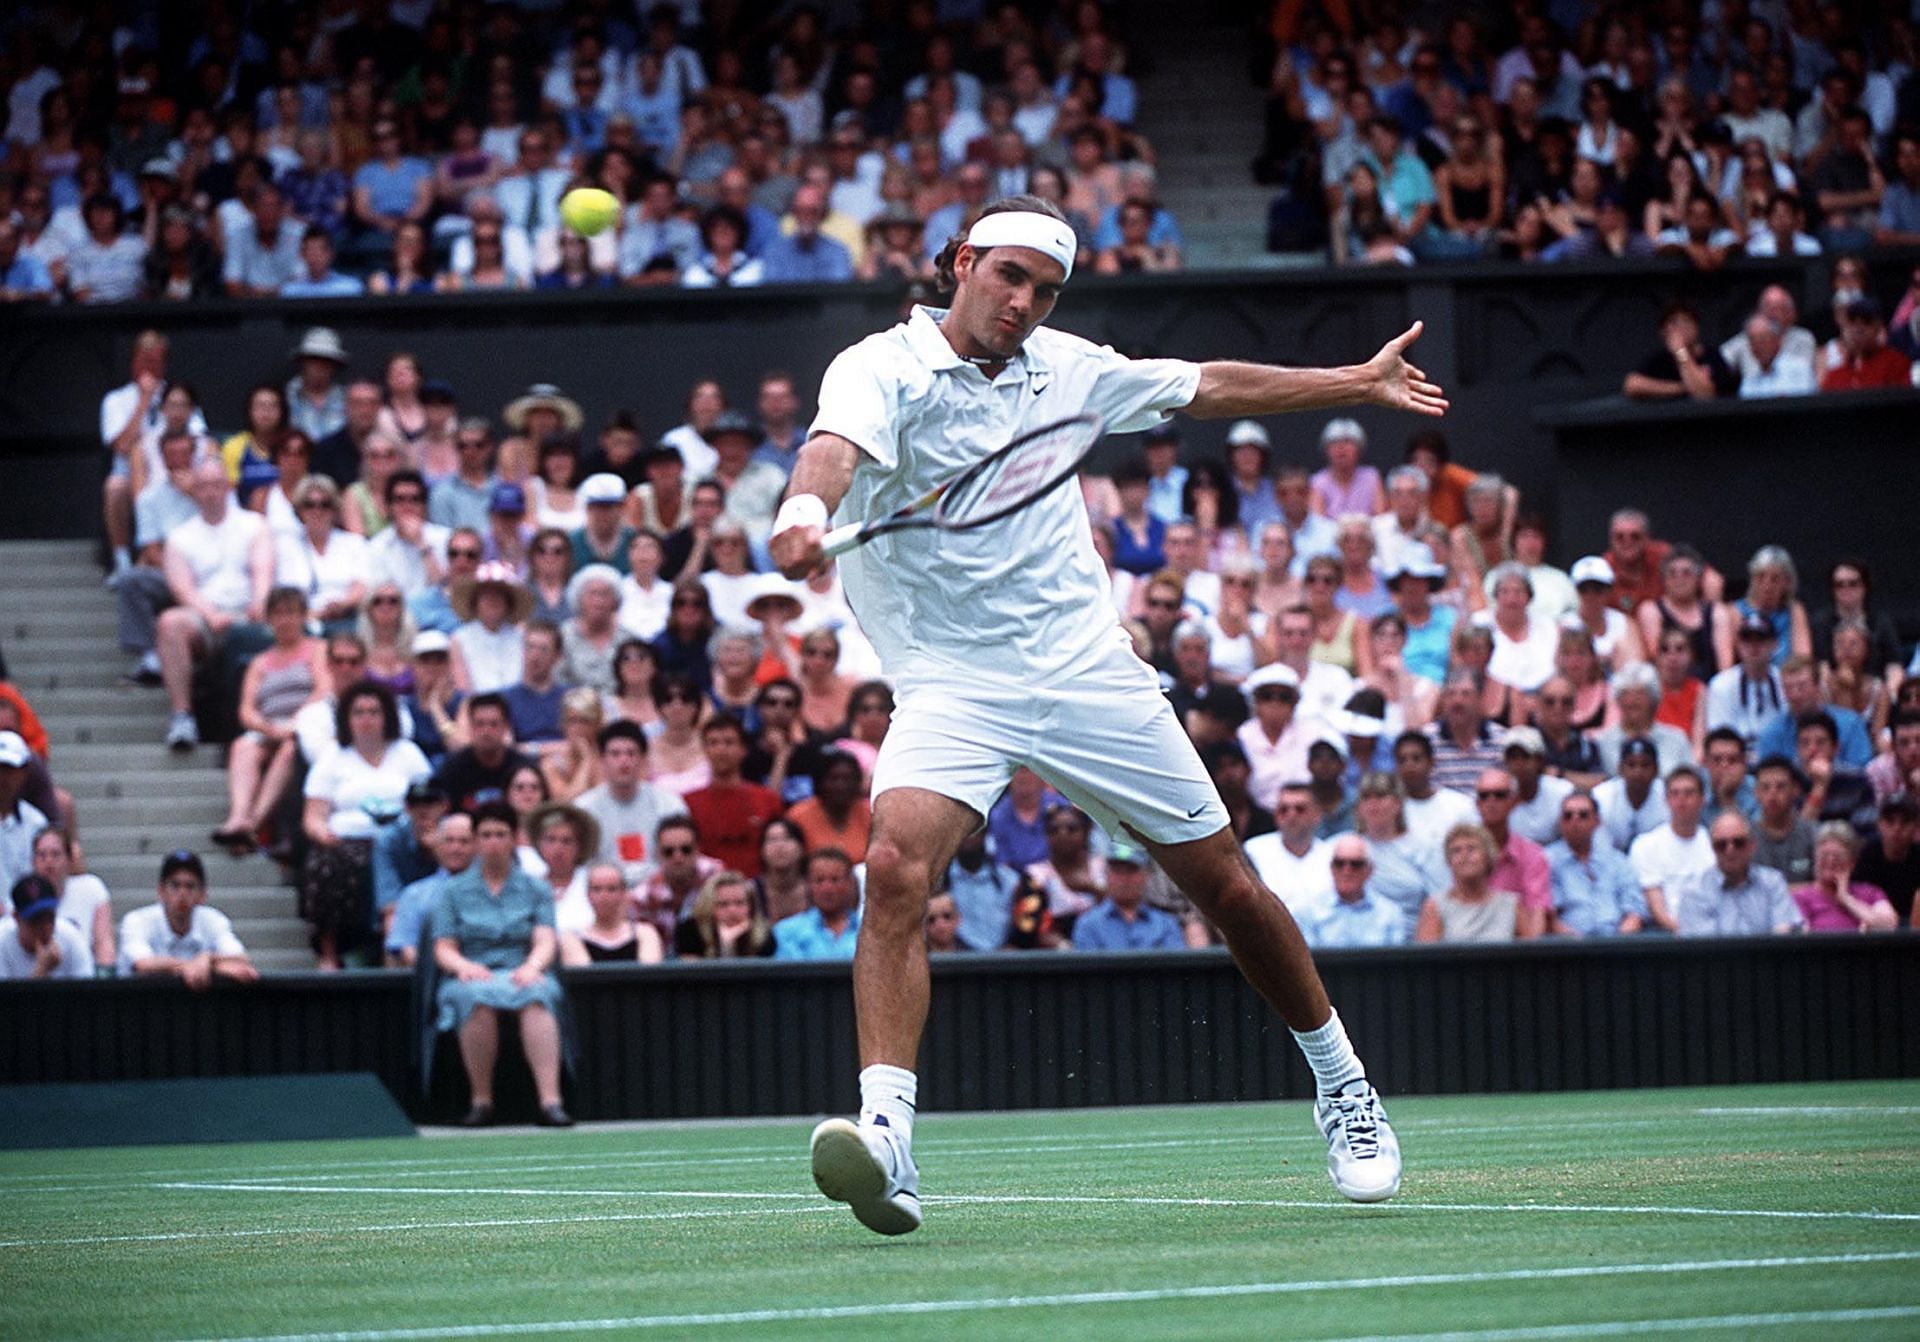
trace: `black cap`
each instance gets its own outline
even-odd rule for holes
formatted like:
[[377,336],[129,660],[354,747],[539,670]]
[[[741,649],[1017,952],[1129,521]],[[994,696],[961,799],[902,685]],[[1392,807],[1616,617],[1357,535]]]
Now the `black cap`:
[[16,918],[23,922],[43,916],[51,916],[57,912],[60,899],[59,892],[48,879],[36,873],[29,873],[18,880],[12,888],[11,897]]
[[189,872],[202,884],[206,884],[206,875],[204,865],[196,853],[186,850],[176,850],[166,855],[161,864],[159,882],[164,885],[174,874],[183,871]]
[[1754,612],[1743,616],[1736,631],[1739,637],[1762,637],[1770,639],[1777,639],[1777,632],[1772,622],[1764,615]]
[[404,802],[407,806],[436,804],[449,802],[449,797],[445,790],[424,779],[411,784],[405,793]]
[[1904,792],[1896,792],[1885,797],[1879,805],[1878,814],[1881,818],[1894,819],[1920,820],[1920,805],[1911,794]]
[[761,436],[759,428],[753,420],[743,413],[735,410],[726,410],[719,413],[702,435],[710,443],[726,435],[740,435],[758,441]]
[[1881,322],[1886,319],[1883,310],[1878,302],[1870,297],[1864,296],[1851,300],[1843,310],[1843,314],[1848,320],[1861,321]]
[[422,383],[418,395],[422,404],[455,404],[457,399],[453,385],[444,379],[428,379]]

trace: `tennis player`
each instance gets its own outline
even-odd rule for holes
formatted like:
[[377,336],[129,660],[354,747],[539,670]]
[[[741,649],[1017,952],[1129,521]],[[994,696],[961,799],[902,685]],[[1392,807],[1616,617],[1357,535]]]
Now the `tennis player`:
[[[859,1123],[830,1118],[814,1131],[810,1152],[816,1185],[879,1234],[907,1234],[922,1223],[911,1141],[918,1085],[914,1069],[930,996],[921,920],[931,892],[964,836],[979,828],[1016,767],[1028,764],[1111,832],[1133,834],[1224,937],[1242,972],[1292,1029],[1317,1079],[1316,1121],[1329,1144],[1329,1172],[1338,1191],[1357,1202],[1391,1198],[1401,1177],[1399,1146],[1287,908],[1256,876],[1231,832],[1224,806],[1147,665],[1137,657],[1116,618],[1079,489],[1063,484],[1012,516],[970,532],[909,529],[881,535],[839,560],[846,594],[896,688],[896,709],[875,768],[864,918],[853,968],[861,1070]],[[1203,418],[1228,418],[1369,404],[1440,416],[1447,400],[1403,354],[1422,329],[1417,323],[1364,364],[1323,370],[1129,357],[1043,326],[1073,270],[1075,234],[1051,203],[1020,195],[996,202],[939,257],[940,278],[953,289],[950,309],[915,308],[907,321],[841,352],[830,366],[770,542],[775,561],[789,578],[803,578],[822,564],[821,538],[832,514],[873,518],[896,510],[1027,430],[1088,410],[1115,432],[1143,431],[1177,410]]]

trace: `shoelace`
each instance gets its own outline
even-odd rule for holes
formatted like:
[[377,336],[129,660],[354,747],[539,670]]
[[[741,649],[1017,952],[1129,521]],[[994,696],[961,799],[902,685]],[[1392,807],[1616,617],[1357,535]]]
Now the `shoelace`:
[[1336,1114],[1338,1126],[1344,1136],[1349,1149],[1356,1158],[1371,1158],[1379,1154],[1379,1142],[1376,1107],[1371,1096],[1343,1096],[1336,1096],[1331,1102]]

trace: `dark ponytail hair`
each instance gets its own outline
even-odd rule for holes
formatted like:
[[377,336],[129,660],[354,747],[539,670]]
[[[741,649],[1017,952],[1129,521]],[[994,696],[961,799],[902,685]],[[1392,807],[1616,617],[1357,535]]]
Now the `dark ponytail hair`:
[[[1064,223],[1069,222],[1063,212],[1051,202],[1037,196],[1024,194],[1005,197],[995,201],[983,208],[979,217],[1010,212],[1029,212],[1042,214]],[[941,295],[951,294],[957,287],[954,265],[959,247],[966,242],[966,234],[964,230],[950,238],[934,260],[934,285]]]

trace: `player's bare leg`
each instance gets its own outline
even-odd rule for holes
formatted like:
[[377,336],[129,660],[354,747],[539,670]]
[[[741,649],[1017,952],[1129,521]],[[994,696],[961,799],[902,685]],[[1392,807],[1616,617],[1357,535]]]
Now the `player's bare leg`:
[[918,1085],[913,1071],[928,1009],[929,975],[922,923],[931,891],[964,837],[981,823],[980,815],[959,802],[921,788],[889,789],[876,800],[867,857],[865,901],[853,970],[860,1056],[862,1104],[859,1124],[836,1118],[821,1123],[813,1134],[811,1152],[814,1180],[826,1196],[849,1203],[861,1222],[881,1234],[904,1234],[920,1225],[917,1174],[909,1149]]
[[1397,1192],[1401,1164],[1397,1139],[1330,1003],[1306,944],[1284,903],[1259,880],[1229,828],[1202,839],[1175,845],[1147,844],[1157,862],[1194,904],[1218,926],[1241,972],[1293,1031],[1315,1074],[1318,1097],[1314,1116],[1329,1144],[1329,1172],[1338,1191],[1356,1201],[1381,1201]]

